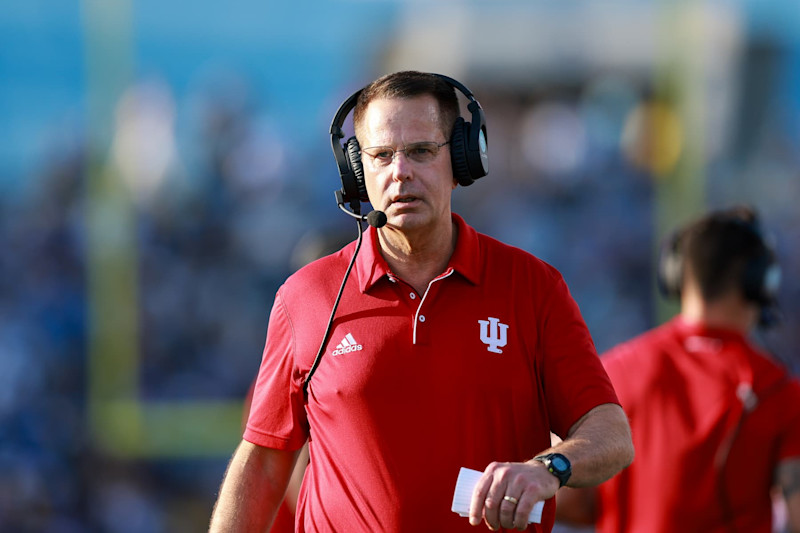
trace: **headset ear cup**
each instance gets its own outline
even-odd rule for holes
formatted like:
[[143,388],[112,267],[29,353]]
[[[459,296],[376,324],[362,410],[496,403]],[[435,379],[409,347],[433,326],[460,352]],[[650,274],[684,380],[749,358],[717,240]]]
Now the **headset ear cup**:
[[451,163],[454,177],[459,184],[463,186],[468,186],[475,182],[471,175],[467,157],[467,144],[469,124],[465,122],[462,117],[458,117],[455,122],[450,141]]
[[676,234],[669,237],[661,247],[657,272],[658,289],[665,298],[676,298],[680,297],[683,272],[683,260],[679,250],[680,235]]
[[754,237],[757,241],[757,251],[745,264],[742,280],[742,289],[746,299],[764,306],[773,305],[780,283],[780,268],[777,263],[774,249],[771,245],[768,236],[763,233],[758,215],[754,210],[750,217],[735,221],[741,229]]
[[761,304],[765,302],[764,278],[768,264],[763,256],[759,256],[751,259],[745,266],[743,274],[742,285],[742,289],[746,300]]
[[745,267],[742,286],[745,298],[750,301],[763,305],[769,305],[774,302],[780,285],[781,277],[781,271],[772,253],[769,249],[765,249],[760,255],[750,260]]
[[369,201],[366,188],[362,163],[361,158],[360,146],[355,136],[349,138],[346,144],[346,149],[352,172],[355,182],[356,189],[358,192],[359,200],[365,202]]

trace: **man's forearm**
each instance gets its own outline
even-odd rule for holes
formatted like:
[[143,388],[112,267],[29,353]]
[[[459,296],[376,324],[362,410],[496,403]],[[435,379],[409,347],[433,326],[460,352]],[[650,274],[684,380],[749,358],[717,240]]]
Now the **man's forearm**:
[[235,532],[264,532],[269,528],[283,499],[292,470],[298,453],[263,448],[242,440],[233,456],[226,472],[212,516],[209,533]]
[[634,453],[630,429],[625,413],[620,406],[613,404],[604,404],[593,409],[581,418],[571,429],[567,439],[548,450],[564,454],[572,464],[572,474],[567,485],[573,487],[587,487],[599,484],[613,476],[632,462]]

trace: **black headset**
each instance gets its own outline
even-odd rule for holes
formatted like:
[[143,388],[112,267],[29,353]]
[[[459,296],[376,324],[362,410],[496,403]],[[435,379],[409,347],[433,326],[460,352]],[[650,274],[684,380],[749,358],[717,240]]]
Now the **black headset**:
[[[761,306],[762,310],[761,325],[771,325],[777,317],[773,314],[781,276],[780,267],[777,262],[775,252],[762,230],[757,214],[753,211],[753,220],[747,220],[738,216],[732,216],[722,221],[732,224],[754,237],[757,241],[757,251],[747,261],[744,268],[740,286],[746,299]],[[680,296],[683,278],[684,262],[682,244],[687,228],[683,228],[670,235],[661,246],[657,271],[658,286],[661,294],[668,298],[676,298]]]
[[[444,75],[434,74],[452,87],[457,89],[469,99],[468,109],[471,113],[471,122],[466,122],[462,117],[458,117],[454,125],[449,141],[453,173],[454,177],[461,186],[469,186],[476,180],[488,174],[487,138],[485,116],[482,108],[469,89],[459,82]],[[336,193],[338,203],[348,202],[353,210],[360,213],[359,201],[369,202],[361,159],[361,150],[355,135],[342,144],[340,140],[344,138],[342,127],[347,116],[354,108],[363,88],[346,99],[335,114],[330,128],[331,144],[342,183],[342,189]]]

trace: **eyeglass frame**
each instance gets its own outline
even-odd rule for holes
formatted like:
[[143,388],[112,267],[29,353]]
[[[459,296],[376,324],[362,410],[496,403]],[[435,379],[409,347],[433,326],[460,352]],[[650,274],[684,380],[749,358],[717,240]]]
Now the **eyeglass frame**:
[[401,149],[395,149],[394,147],[381,145],[363,148],[359,151],[362,156],[365,154],[371,158],[371,162],[374,164],[376,160],[383,159],[378,156],[367,152],[367,150],[384,149],[387,151],[391,151],[391,158],[385,162],[385,166],[387,166],[393,162],[397,153],[402,152],[412,161],[419,163],[426,163],[423,161],[416,161],[413,156],[408,156],[407,151],[409,148],[420,147],[421,145],[436,146],[436,150],[429,162],[436,158],[440,152],[441,147],[450,144],[450,141],[446,141],[442,143],[438,143],[435,141],[421,141],[406,145]]

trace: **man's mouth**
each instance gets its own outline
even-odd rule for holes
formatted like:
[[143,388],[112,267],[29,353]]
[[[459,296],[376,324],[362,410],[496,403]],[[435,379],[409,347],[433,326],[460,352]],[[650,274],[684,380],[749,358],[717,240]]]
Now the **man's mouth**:
[[415,201],[417,198],[413,196],[401,196],[392,200],[392,203],[409,203]]

